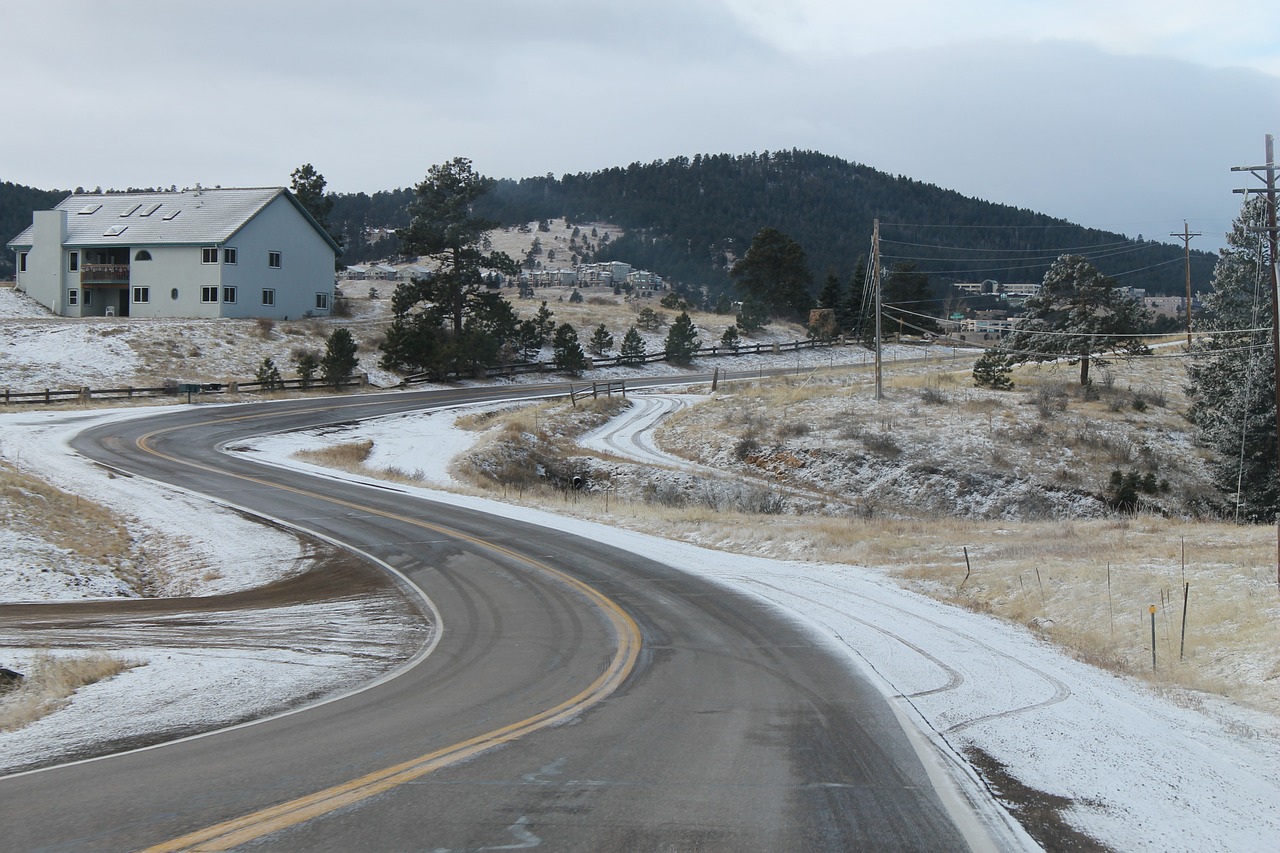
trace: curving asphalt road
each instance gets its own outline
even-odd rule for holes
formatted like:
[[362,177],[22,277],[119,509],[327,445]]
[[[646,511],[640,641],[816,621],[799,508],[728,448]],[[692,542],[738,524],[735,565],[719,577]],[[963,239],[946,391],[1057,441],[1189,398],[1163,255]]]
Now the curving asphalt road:
[[325,537],[398,571],[405,589],[437,625],[429,647],[398,675],[353,695],[263,722],[107,758],[0,778],[0,847],[6,850],[136,850],[460,851],[530,849],[601,851],[961,850],[969,847],[922,764],[886,701],[801,629],[759,601],[604,544],[383,489],[311,477],[218,452],[250,435],[464,402],[547,394],[553,386],[404,393],[192,409],[88,430],[75,441],[78,450],[115,469],[168,482]]

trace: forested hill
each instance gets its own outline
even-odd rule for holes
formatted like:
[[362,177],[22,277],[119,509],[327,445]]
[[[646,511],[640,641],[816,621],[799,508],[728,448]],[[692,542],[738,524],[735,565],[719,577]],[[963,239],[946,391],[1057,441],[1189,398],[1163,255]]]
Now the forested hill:
[[[744,254],[758,229],[771,225],[804,248],[817,287],[831,268],[845,281],[870,249],[873,219],[880,219],[884,264],[914,263],[936,289],[949,282],[994,279],[1003,283],[1038,282],[1059,253],[1083,254],[1122,283],[1156,294],[1185,292],[1182,245],[1129,239],[1121,235],[1082,227],[1032,211],[992,203],[815,152],[791,151],[744,155],[699,155],[584,173],[501,181],[476,205],[479,214],[509,225],[559,217],[575,222],[600,221],[618,224],[626,234],[604,245],[591,260],[619,259],[690,286],[703,286],[713,295],[729,286],[728,265]],[[344,263],[357,263],[395,253],[395,238],[370,245],[371,230],[405,227],[412,189],[397,189],[372,193],[331,194],[330,229],[345,239]],[[7,241],[30,225],[32,210],[51,208],[67,194],[0,182],[0,236]],[[1207,288],[1216,256],[1192,251],[1192,278],[1198,290]],[[0,278],[13,276],[13,255],[0,252]]]
[[[615,258],[689,284],[705,284],[713,293],[727,282],[726,262],[745,253],[753,235],[763,226],[775,227],[802,245],[817,283],[832,269],[845,280],[870,249],[874,219],[880,218],[884,263],[912,262],[937,285],[953,281],[1039,282],[1056,256],[1068,252],[1090,256],[1096,266],[1125,285],[1143,288],[1154,294],[1185,292],[1183,246],[1129,239],[1125,236],[1083,227],[1028,210],[988,202],[815,152],[790,151],[747,155],[701,155],[585,173],[499,181],[494,192],[479,201],[478,213],[509,224],[566,215],[572,222],[607,221],[622,227],[627,235],[611,243],[592,260]],[[1193,283],[1206,288],[1215,259],[1212,253],[1193,252]]]
[[[0,183],[0,247],[32,225],[33,211],[52,209],[68,195],[70,191],[56,190],[42,190],[5,181]],[[14,277],[14,254],[6,250],[0,252],[0,280]]]

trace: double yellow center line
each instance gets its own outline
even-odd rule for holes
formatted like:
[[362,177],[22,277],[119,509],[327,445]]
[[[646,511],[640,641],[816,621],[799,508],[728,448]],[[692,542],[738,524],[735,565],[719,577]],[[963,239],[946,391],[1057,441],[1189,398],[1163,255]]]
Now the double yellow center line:
[[[637,623],[616,603],[595,588],[551,566],[497,544],[464,533],[410,517],[299,488],[284,486],[251,476],[233,473],[168,455],[153,448],[150,442],[158,435],[202,424],[156,430],[137,439],[138,449],[174,463],[294,493],[436,532],[497,552],[573,588],[604,614],[616,638],[617,648],[604,672],[578,694],[540,713],[502,727],[308,795],[200,829],[146,849],[142,853],[172,853],[176,851],[224,851],[349,806],[533,732],[559,724],[596,705],[614,692],[634,669],[643,643]],[[242,416],[247,420],[264,415]]]

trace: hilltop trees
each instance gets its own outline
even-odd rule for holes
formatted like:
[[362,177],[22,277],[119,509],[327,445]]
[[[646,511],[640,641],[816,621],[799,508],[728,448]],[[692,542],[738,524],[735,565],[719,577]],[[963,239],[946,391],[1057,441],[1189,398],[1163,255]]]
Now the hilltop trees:
[[1013,362],[1066,360],[1080,366],[1080,384],[1088,387],[1090,365],[1104,353],[1118,351],[1136,355],[1148,351],[1137,334],[1142,330],[1145,314],[1139,302],[1120,291],[1114,280],[1100,272],[1084,256],[1062,255],[1046,274],[1038,295],[1026,299],[1027,316],[1003,342],[1001,349]]
[[793,240],[773,227],[763,227],[756,233],[746,254],[733,265],[731,272],[746,296],[763,304],[771,315],[791,319],[804,320],[812,303],[810,291],[812,281],[804,250]]
[[1204,298],[1204,313],[1197,323],[1197,330],[1216,332],[1199,338],[1191,349],[1195,357],[1188,367],[1190,415],[1201,441],[1218,451],[1219,461],[1214,464],[1215,479],[1222,490],[1235,498],[1240,517],[1253,522],[1274,521],[1280,502],[1276,468],[1275,375],[1269,327],[1271,295],[1263,270],[1265,266],[1264,238],[1250,230],[1264,225],[1264,205],[1261,199],[1250,199],[1234,222],[1214,271],[1212,292]]

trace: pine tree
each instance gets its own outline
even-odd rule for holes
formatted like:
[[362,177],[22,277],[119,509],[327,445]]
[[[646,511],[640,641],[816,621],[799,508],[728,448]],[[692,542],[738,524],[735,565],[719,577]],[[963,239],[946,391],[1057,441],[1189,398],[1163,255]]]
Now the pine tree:
[[913,262],[899,262],[894,264],[882,284],[881,301],[883,305],[894,305],[902,310],[893,312],[897,319],[895,324],[915,332],[941,333],[941,328],[933,318],[917,316],[928,311],[932,304],[928,275],[917,271],[917,265]]
[[590,348],[592,353],[597,356],[601,356],[613,347],[614,343],[614,338],[605,325],[602,322],[595,330],[589,343]]
[[1063,255],[1057,259],[1045,276],[1039,292],[1024,303],[1027,316],[1006,339],[1002,347],[1016,362],[1066,360],[1070,365],[1080,364],[1080,386],[1088,386],[1090,365],[1094,361],[1105,364],[1099,355],[1115,351],[1134,355],[1149,352],[1139,337],[1134,336],[1142,330],[1147,315],[1138,301],[1120,292],[1115,281],[1102,273],[1081,255]]
[[818,298],[818,308],[838,309],[843,299],[843,289],[834,268],[829,268],[821,291]]
[[417,186],[409,211],[412,218],[408,226],[397,231],[404,253],[430,258],[440,267],[435,274],[399,287],[401,309],[406,303],[427,305],[458,335],[462,333],[466,319],[474,310],[478,297],[485,291],[482,270],[490,270],[514,276],[519,273],[517,264],[503,252],[485,252],[482,247],[485,233],[499,224],[471,214],[472,204],[492,188],[493,180],[477,174],[467,158],[457,157],[448,163],[431,167],[425,180]]
[[522,357],[526,360],[533,360],[539,353],[547,340],[535,319],[526,319],[519,324],[516,335],[516,345]]
[[720,340],[720,345],[732,349],[736,351],[741,345],[741,340],[736,326],[730,325],[723,333]]
[[688,365],[693,359],[701,345],[695,328],[687,312],[682,312],[672,324],[668,332],[665,347],[667,360],[678,365]]
[[637,314],[636,326],[647,331],[657,331],[665,322],[665,317],[660,313],[655,311],[651,308],[646,306],[640,309]]
[[552,343],[554,362],[557,369],[575,376],[580,374],[588,366],[587,358],[580,345],[576,331],[571,324],[565,323],[555,330]]
[[865,258],[860,258],[848,286],[843,292],[842,298],[837,307],[836,321],[838,325],[845,333],[850,334],[865,342],[873,336],[874,322],[867,322],[864,298],[867,271]]
[[759,300],[749,295],[743,302],[740,310],[735,318],[738,329],[743,333],[749,335],[762,330],[767,324],[769,316],[767,307]]
[[307,349],[298,353],[295,358],[295,365],[301,381],[301,387],[305,389],[310,387],[320,367],[320,358],[314,351]]
[[308,162],[295,169],[291,174],[291,191],[298,201],[323,229],[328,230],[328,216],[332,210],[335,202],[333,196],[325,194],[326,179]]
[[624,336],[620,351],[621,361],[626,364],[643,364],[646,353],[646,348],[643,340],[636,328],[632,325]]
[[747,296],[753,297],[764,306],[770,315],[803,320],[812,304],[812,298],[809,291],[812,281],[804,251],[794,240],[772,227],[764,227],[756,233],[746,254],[733,265],[731,273]]
[[357,352],[358,346],[350,331],[343,326],[334,330],[329,336],[326,342],[326,351],[320,362],[322,380],[337,389],[350,377],[358,365]]
[[283,388],[283,381],[280,373],[272,358],[266,356],[257,369],[255,378],[260,384],[261,390],[268,391]]
[[1011,390],[1014,386],[1010,378],[1011,366],[1007,357],[995,349],[987,349],[980,358],[976,360],[972,371],[975,386],[989,388],[996,390]]
[[1195,357],[1188,366],[1190,414],[1200,440],[1217,451],[1218,460],[1213,465],[1215,480],[1245,521],[1273,522],[1280,504],[1280,490],[1277,486],[1275,408],[1275,372],[1269,328],[1271,297],[1266,269],[1265,238],[1249,229],[1263,227],[1265,208],[1261,198],[1247,201],[1228,234],[1213,274],[1213,290],[1204,298],[1204,310],[1194,328],[1216,334],[1201,336],[1191,348]]
[[539,346],[545,345],[550,338],[556,327],[553,317],[553,313],[548,307],[547,303],[544,299],[533,319],[537,331],[541,338]]

